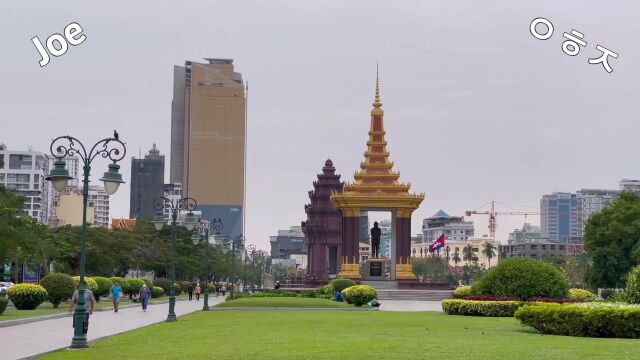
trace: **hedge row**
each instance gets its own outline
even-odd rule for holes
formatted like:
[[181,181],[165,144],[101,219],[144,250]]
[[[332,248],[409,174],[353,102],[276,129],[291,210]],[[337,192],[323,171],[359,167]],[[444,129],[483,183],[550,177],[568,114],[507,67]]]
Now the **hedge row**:
[[498,317],[512,317],[516,311],[526,303],[518,301],[479,301],[455,299],[442,300],[442,306],[443,310],[446,314],[453,315],[477,316]]
[[0,296],[0,316],[4,312],[7,306],[8,302],[8,298],[5,296]]
[[570,305],[548,304],[537,304],[520,308],[514,315],[522,324],[532,327],[545,334],[572,336],[594,337],[640,338],[640,307],[608,305],[604,304],[597,304],[593,306],[589,304]]

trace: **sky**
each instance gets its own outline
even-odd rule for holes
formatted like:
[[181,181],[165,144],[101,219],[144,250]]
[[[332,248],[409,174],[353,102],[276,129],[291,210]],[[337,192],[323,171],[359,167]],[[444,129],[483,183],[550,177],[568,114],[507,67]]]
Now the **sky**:
[[[534,2],[461,0],[457,1],[182,1],[64,1],[0,1],[0,141],[19,151],[30,146],[46,153],[52,137],[69,134],[89,144],[108,136],[117,128],[129,151],[121,166],[125,181],[129,182],[130,157],[148,151],[154,142],[169,161],[173,66],[208,57],[233,58],[236,69],[249,83],[248,107],[246,241],[268,250],[269,236],[305,220],[304,204],[308,202],[308,191],[327,158],[331,158],[343,180],[352,181],[366,150],[377,63],[380,70],[381,92],[389,152],[402,181],[411,183],[412,191],[427,195],[412,219],[413,234],[419,233],[422,219],[442,210],[460,216],[493,200],[512,205],[499,205],[498,211],[537,211],[542,194],[592,188],[617,189],[621,178],[640,178],[636,147],[640,124],[637,120],[637,84],[640,79],[639,3],[631,1],[538,1]],[[36,36],[42,41],[74,21],[82,27],[86,40],[40,68],[38,52],[30,39]],[[563,32],[580,31],[587,43],[575,57],[562,51]],[[112,198],[111,217],[128,217],[129,187],[125,184]],[[540,17],[550,20],[555,29],[549,40],[537,40],[529,31],[532,19]],[[505,241],[510,231],[523,225],[523,216],[499,216],[497,238]],[[601,56],[597,44],[620,54],[610,61],[613,73],[587,60]],[[477,235],[488,233],[486,216],[473,216]],[[98,160],[93,167],[94,184],[106,169],[107,162]],[[527,219],[537,225],[540,219],[532,215]]]

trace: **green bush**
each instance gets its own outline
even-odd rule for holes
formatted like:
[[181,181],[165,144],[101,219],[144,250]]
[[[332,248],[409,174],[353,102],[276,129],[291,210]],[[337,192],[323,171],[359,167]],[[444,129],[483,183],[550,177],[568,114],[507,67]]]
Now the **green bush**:
[[153,286],[153,281],[149,280],[145,278],[141,278],[147,286],[148,287],[151,289],[152,289],[154,285]]
[[18,310],[34,310],[47,299],[48,295],[46,289],[40,285],[30,284],[17,284],[10,287],[7,292],[9,298]]
[[76,288],[76,284],[71,276],[63,273],[52,273],[41,279],[40,284],[48,292],[48,299],[52,304],[54,308],[58,308],[59,304],[63,301],[69,300],[73,295]]
[[588,302],[595,301],[597,297],[595,294],[587,290],[575,288],[573,288],[569,290],[569,298],[573,300],[578,300]]
[[164,294],[164,289],[158,286],[154,286],[151,288],[151,292],[152,298],[158,298],[163,296]]
[[607,288],[603,289],[602,289],[600,294],[601,296],[604,300],[608,300],[616,293],[615,289]]
[[189,281],[182,281],[180,282],[181,292],[187,293],[189,288],[191,284],[191,282]]
[[182,291],[180,283],[176,282],[175,284],[174,282],[174,286],[175,296],[181,295]]
[[349,287],[357,285],[353,280],[347,279],[334,279],[328,284],[332,286],[332,290],[335,294],[335,292],[340,292]]
[[597,337],[640,338],[640,306],[618,305],[610,303],[585,303],[577,305],[565,305],[545,303],[522,307],[515,313],[515,317],[523,324],[531,327],[545,334],[572,336]]
[[170,280],[166,278],[158,278],[154,280],[153,285],[153,286],[157,286],[163,288],[165,293],[165,294],[169,294],[171,289],[172,284],[171,280]]
[[454,290],[454,298],[461,299],[467,296],[471,295],[471,286],[461,286],[463,287],[459,287]]
[[631,270],[627,276],[627,282],[626,287],[624,292],[628,302],[634,304],[640,304],[640,266],[636,266]]
[[93,277],[93,280],[95,280],[98,286],[98,290],[94,291],[94,295],[96,299],[97,302],[101,296],[105,296],[110,294],[110,290],[113,284],[111,280],[107,278],[103,277]]
[[[85,276],[84,278],[85,282],[85,288],[91,290],[94,294],[98,290],[98,286],[97,282],[93,279]],[[79,285],[79,281],[80,277],[78,276],[74,276],[73,280],[77,289]]]
[[569,283],[565,275],[557,268],[552,265],[547,263],[519,257],[513,257],[500,262],[497,266],[492,268],[475,283],[472,286],[471,294],[482,295],[489,295],[515,297],[526,299],[531,298],[566,298],[568,295]]
[[365,285],[356,285],[345,289],[342,292],[343,297],[347,303],[352,304],[359,307],[368,303],[377,298],[377,292],[373,287]]
[[129,292],[127,279],[126,279],[119,277],[111,277],[110,280],[112,281],[113,285],[116,285],[116,282],[119,282],[119,285],[125,293]]
[[334,294],[333,288],[331,284],[327,284],[319,288],[317,291],[319,295],[326,295],[333,296]]
[[446,299],[441,302],[443,310],[446,314],[453,315],[478,316],[495,317],[512,317],[518,308],[522,307],[525,303],[518,301],[479,301],[455,299]]
[[4,296],[0,296],[0,316],[4,312],[7,306],[8,302],[8,298]]
[[318,293],[315,291],[303,291],[300,293],[300,297],[307,298],[316,298],[318,297]]
[[143,279],[139,278],[129,278],[127,279],[128,285],[128,290],[130,294],[138,294],[140,290],[143,286],[145,283]]

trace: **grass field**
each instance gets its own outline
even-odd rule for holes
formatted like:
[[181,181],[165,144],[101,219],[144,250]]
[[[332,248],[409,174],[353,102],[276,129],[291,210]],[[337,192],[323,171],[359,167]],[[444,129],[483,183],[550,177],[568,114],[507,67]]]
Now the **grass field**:
[[44,359],[97,359],[120,358],[126,354],[152,359],[337,359],[444,359],[448,360],[469,359],[522,359],[595,360],[638,359],[640,340],[583,338],[542,335],[522,327],[514,318],[489,318],[454,316],[431,312],[410,313],[371,311],[360,312],[330,311],[246,311],[203,311],[182,317],[178,322],[157,324],[91,344],[92,349],[84,351],[61,351],[48,355]]
[[[69,306],[69,302],[61,303],[57,309],[54,309],[52,303],[44,303],[34,310],[17,310],[12,307],[8,307],[0,317],[0,322],[14,320],[36,317],[59,314],[68,312]],[[95,304],[95,309],[112,309],[112,302],[108,300],[104,300]],[[131,302],[127,299],[123,299],[120,304],[120,308],[125,308],[131,306],[140,306],[140,304]],[[170,300],[168,296],[164,296],[164,297],[152,299],[151,303]],[[187,298],[187,295],[181,295],[177,298]]]
[[247,297],[220,303],[215,307],[233,307],[256,308],[355,308],[355,306],[347,304],[343,302],[338,302],[325,299],[315,298],[280,297],[254,297],[256,298]]

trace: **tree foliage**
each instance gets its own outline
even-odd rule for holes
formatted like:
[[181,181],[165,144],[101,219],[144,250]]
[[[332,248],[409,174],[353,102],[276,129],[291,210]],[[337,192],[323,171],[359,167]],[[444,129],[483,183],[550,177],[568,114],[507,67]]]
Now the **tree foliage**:
[[626,274],[630,271],[632,267],[640,264],[640,197],[631,192],[626,191],[620,194],[619,198],[601,211],[591,216],[586,225],[584,241],[586,250],[592,261],[592,266],[587,276],[588,282],[594,287],[624,287]]

